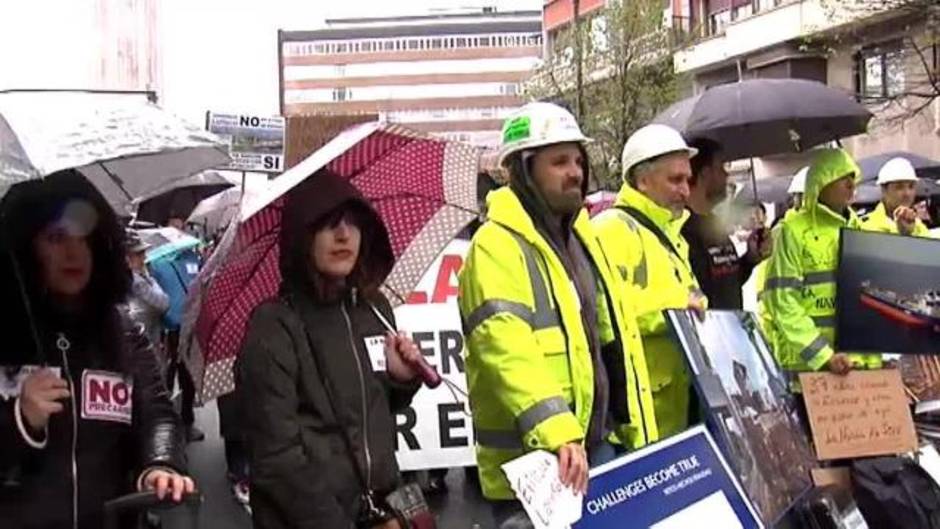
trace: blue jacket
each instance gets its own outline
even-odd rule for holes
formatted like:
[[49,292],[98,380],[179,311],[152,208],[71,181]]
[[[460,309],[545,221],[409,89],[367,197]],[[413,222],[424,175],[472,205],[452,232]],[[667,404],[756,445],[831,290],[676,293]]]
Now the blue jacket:
[[149,263],[149,267],[151,274],[170,299],[170,307],[163,317],[164,325],[168,331],[176,331],[180,329],[189,287],[198,274],[200,261],[195,249],[188,249],[159,258]]

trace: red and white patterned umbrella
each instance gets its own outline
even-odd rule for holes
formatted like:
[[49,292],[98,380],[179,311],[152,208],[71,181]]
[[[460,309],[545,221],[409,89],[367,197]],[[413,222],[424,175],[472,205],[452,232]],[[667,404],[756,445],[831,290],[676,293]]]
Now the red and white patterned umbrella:
[[472,146],[437,139],[391,124],[370,123],[346,131],[296,166],[274,180],[262,194],[244,204],[239,220],[231,225],[192,290],[181,338],[181,350],[187,352],[187,360],[197,386],[198,401],[205,402],[234,390],[233,365],[240,351],[250,316],[255,307],[276,295],[280,286],[279,249],[280,222],[286,194],[303,180],[325,167],[349,179],[372,203],[387,227],[396,263],[383,286],[393,306],[402,303],[434,259],[455,236],[476,217],[476,185],[479,153]]

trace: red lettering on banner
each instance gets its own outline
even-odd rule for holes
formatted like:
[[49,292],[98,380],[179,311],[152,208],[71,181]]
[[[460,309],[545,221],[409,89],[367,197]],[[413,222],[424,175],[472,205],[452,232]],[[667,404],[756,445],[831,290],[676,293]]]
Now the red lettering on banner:
[[427,304],[427,293],[420,291],[414,291],[407,297],[406,304],[414,305],[417,304]]
[[91,402],[100,402],[111,403],[111,385],[107,380],[101,381],[93,378],[89,380],[89,393],[88,397]]
[[445,255],[442,259],[441,265],[439,269],[433,297],[432,298],[432,303],[446,303],[449,297],[458,295],[457,275],[462,265],[463,260],[461,256],[457,255]]

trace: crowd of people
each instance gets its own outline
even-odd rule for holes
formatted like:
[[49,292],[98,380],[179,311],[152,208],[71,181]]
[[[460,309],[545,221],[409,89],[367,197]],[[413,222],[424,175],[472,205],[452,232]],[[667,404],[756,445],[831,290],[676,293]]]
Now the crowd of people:
[[[839,374],[882,366],[881,357],[835,350],[833,340],[835,302],[835,281],[839,231],[845,228],[928,236],[914,202],[917,177],[906,159],[890,160],[880,172],[883,201],[863,219],[851,207],[861,170],[846,150],[821,148],[790,187],[795,200],[771,230],[760,208],[740,244],[716,208],[728,199],[729,180],[721,144],[705,138],[687,138],[665,125],[648,125],[635,132],[622,148],[622,185],[612,207],[590,219],[584,207],[589,169],[587,139],[573,115],[557,105],[540,102],[525,105],[506,120],[498,164],[509,174],[508,185],[490,192],[459,278],[459,305],[466,341],[466,366],[480,486],[499,528],[532,527],[500,466],[534,449],[558,454],[561,482],[581,492],[587,489],[589,468],[684,430],[702,419],[684,359],[664,320],[664,310],[743,309],[743,285],[755,274],[762,322],[778,363],[789,372],[827,370]],[[5,527],[101,527],[104,502],[133,490],[150,490],[178,501],[195,490],[183,457],[186,443],[202,440],[193,412],[194,385],[178,350],[180,321],[189,285],[199,267],[186,259],[147,263],[148,245],[137,232],[125,230],[97,190],[75,171],[66,171],[12,188],[0,205],[6,299],[20,300],[9,321],[2,382],[11,386],[0,405],[0,514]],[[282,284],[276,297],[254,310],[236,367],[237,391],[218,400],[228,469],[236,499],[250,505],[255,528],[305,527],[403,529],[422,526],[419,518],[389,498],[404,485],[395,460],[395,412],[407,406],[420,386],[418,347],[396,328],[394,314],[378,288],[395,265],[388,232],[374,208],[349,181],[322,168],[291,191],[284,205],[279,245]],[[167,225],[184,229],[181,218],[170,218]],[[176,385],[181,396],[176,410],[171,396]],[[435,471],[436,488],[443,488],[441,471]]]

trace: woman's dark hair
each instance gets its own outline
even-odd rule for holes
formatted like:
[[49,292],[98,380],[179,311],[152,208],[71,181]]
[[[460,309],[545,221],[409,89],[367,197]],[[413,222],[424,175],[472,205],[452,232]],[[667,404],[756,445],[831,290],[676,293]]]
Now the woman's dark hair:
[[309,281],[318,300],[322,301],[330,299],[333,295],[328,278],[311,264],[309,253],[312,249],[312,242],[315,234],[324,229],[335,227],[344,219],[357,227],[361,234],[359,251],[356,263],[346,280],[346,288],[356,288],[359,294],[373,300],[379,295],[379,289],[387,273],[381,259],[374,258],[373,254],[376,238],[376,224],[372,222],[374,215],[365,205],[355,200],[350,200],[333,209],[310,227],[307,236],[305,259]]
[[[22,311],[29,325],[35,325],[40,333],[54,331],[48,327],[55,324],[54,320],[63,317],[42,283],[41,267],[34,249],[35,238],[46,226],[60,218],[65,207],[71,202],[81,201],[93,206],[97,217],[93,230],[87,237],[93,260],[91,277],[84,291],[85,301],[81,314],[73,315],[87,324],[99,325],[99,329],[90,329],[89,336],[99,342],[105,353],[115,360],[119,350],[117,334],[120,330],[120,322],[117,315],[117,305],[125,301],[131,285],[131,276],[125,260],[124,232],[114,211],[96,189],[76,170],[65,170],[53,174],[43,179],[17,184],[10,189],[0,205],[0,236],[4,253],[5,295],[14,297],[6,299],[22,300],[24,290],[29,299],[31,311]],[[15,283],[22,279],[22,289]]]

